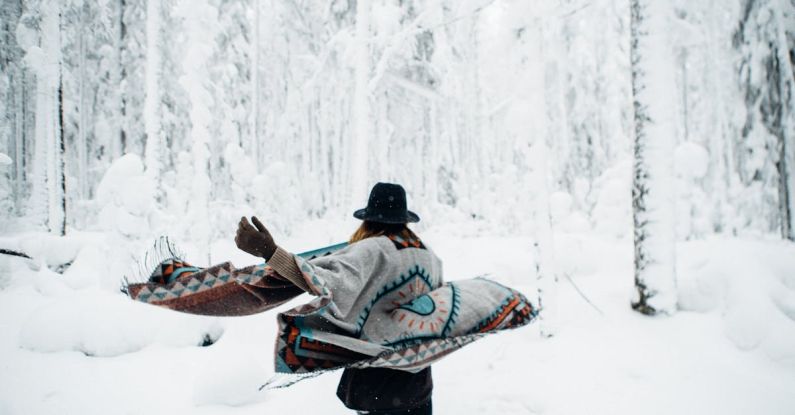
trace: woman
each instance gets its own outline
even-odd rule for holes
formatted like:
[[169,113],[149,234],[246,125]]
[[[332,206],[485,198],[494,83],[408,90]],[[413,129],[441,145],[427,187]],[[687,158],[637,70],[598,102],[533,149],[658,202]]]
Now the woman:
[[[425,304],[413,304],[414,300],[423,296],[429,291],[442,285],[442,262],[405,224],[419,221],[419,217],[407,209],[405,191],[399,184],[377,183],[371,191],[367,206],[354,212],[353,216],[364,221],[349,240],[349,246],[339,253],[303,264],[312,273],[335,288],[331,293],[336,310],[327,317],[333,323],[331,329],[359,339],[382,344],[395,342],[383,334],[395,332],[393,325],[415,320],[405,315],[428,316],[422,308]],[[416,373],[385,368],[345,369],[336,394],[345,406],[362,414],[432,414],[432,381],[430,365]],[[235,241],[240,249],[254,255],[263,257],[277,273],[311,294],[321,294],[306,278],[292,255],[276,245],[270,233],[256,217],[252,217],[253,227],[244,217],[240,221]],[[396,285],[376,286],[374,282],[399,273],[403,276],[406,270],[416,273],[422,272],[422,281],[428,282],[426,288],[410,283],[405,290]],[[373,309],[385,306],[406,311],[395,320],[369,319]],[[426,324],[418,319],[416,324]]]
[[124,290],[134,300],[187,313],[220,316],[250,315],[270,310],[306,292],[314,296],[312,301],[277,314],[278,331],[274,352],[274,372],[294,376],[288,384],[268,383],[262,387],[288,386],[304,378],[339,368],[345,368],[337,393],[347,407],[367,414],[430,414],[432,385],[430,365],[486,335],[526,325],[537,316],[537,310],[519,291],[485,278],[460,279],[442,284],[442,262],[405,225],[419,220],[416,214],[407,210],[405,192],[398,184],[378,183],[371,192],[367,207],[354,213],[355,217],[364,221],[347,244],[340,244],[294,255],[279,247],[259,219],[252,218],[253,226],[244,217],[240,222],[235,240],[241,250],[265,258],[267,262],[237,269],[229,261],[200,269],[177,258],[168,258],[155,267],[147,282],[125,284]]

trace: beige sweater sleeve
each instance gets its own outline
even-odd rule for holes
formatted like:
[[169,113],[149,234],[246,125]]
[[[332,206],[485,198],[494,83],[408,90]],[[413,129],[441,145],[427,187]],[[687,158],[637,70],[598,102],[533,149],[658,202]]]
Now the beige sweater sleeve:
[[303,275],[295,261],[294,256],[282,248],[277,246],[275,252],[267,263],[271,267],[281,276],[288,280],[306,292],[311,294],[315,294],[310,288],[304,279]]

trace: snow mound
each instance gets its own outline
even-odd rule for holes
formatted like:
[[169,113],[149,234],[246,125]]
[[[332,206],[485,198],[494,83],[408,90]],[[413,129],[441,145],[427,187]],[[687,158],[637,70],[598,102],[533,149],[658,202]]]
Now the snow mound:
[[42,233],[32,233],[19,238],[18,242],[19,250],[29,255],[37,262],[44,261],[48,266],[55,267],[69,263],[75,259],[79,250],[83,246],[84,242],[78,238],[66,237]]
[[220,358],[212,360],[206,364],[198,375],[194,385],[194,404],[199,405],[219,405],[240,406],[254,403],[264,400],[265,392],[259,391],[259,387],[267,380],[266,371],[248,356],[239,354],[225,354]]
[[595,181],[594,187],[596,196],[596,200],[590,216],[594,225],[595,234],[619,237],[632,235],[632,207],[631,194],[627,189],[631,187],[632,171],[632,160],[625,160],[608,169]]
[[[63,274],[63,279],[64,283],[72,288],[86,288],[97,284],[98,279],[106,275],[108,251],[95,244],[89,244],[81,249],[75,258],[72,264]],[[113,278],[118,280],[118,276]]]
[[126,154],[113,162],[97,187],[95,203],[101,208],[97,221],[100,229],[116,231],[123,235],[131,237],[143,237],[149,229],[148,215],[153,211],[153,201],[155,197],[155,185],[151,179],[144,174],[144,168],[141,159],[133,154]]
[[4,153],[0,153],[0,166],[5,165],[9,165],[12,163],[12,159],[7,155]]
[[206,338],[217,339],[222,334],[222,328],[216,319],[181,314],[143,304],[135,303],[122,294],[112,294],[97,288],[92,288],[59,297],[34,310],[23,324],[19,335],[19,346],[30,351],[43,352],[55,352],[76,351],[88,356],[109,357],[138,351],[151,344],[158,344],[176,347],[201,346]]
[[727,240],[715,238],[702,241],[688,242],[685,249],[680,249],[681,261],[678,274],[679,308],[686,311],[705,312],[719,312],[723,318],[725,336],[741,350],[759,349],[773,360],[795,362],[795,245],[783,242]]
[[709,153],[704,147],[696,143],[690,142],[684,142],[676,147],[674,154],[674,161],[676,174],[681,177],[689,177],[693,179],[701,179],[706,175],[709,165]]
[[35,269],[39,266],[29,259],[23,257],[7,255],[0,255],[0,291],[10,285],[13,278],[14,274],[20,273],[24,270]]
[[128,178],[142,175],[144,172],[144,167],[140,157],[134,154],[126,154],[114,161],[105,173],[96,190],[96,198],[99,203],[103,204],[108,202],[115,196],[122,194],[128,190],[121,187]]

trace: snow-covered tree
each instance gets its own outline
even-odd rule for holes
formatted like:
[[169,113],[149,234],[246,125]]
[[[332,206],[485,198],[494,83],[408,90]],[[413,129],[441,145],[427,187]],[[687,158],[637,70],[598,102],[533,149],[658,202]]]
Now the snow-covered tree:
[[66,201],[64,173],[64,146],[63,135],[64,131],[61,39],[61,16],[60,3],[32,2],[27,4],[27,9],[17,30],[22,32],[24,38],[25,62],[36,74],[35,116],[35,140],[33,160],[33,187],[30,204],[34,212],[44,208],[46,213],[37,220],[44,222],[51,233],[64,234],[66,223]]
[[671,47],[667,36],[671,10],[664,2],[641,0],[632,0],[630,4],[631,10],[631,48],[632,82],[635,128],[633,183],[632,189],[635,255],[635,285],[637,292],[632,302],[632,307],[643,314],[673,313],[676,307],[675,270],[674,198],[673,191],[673,150],[676,139],[675,115],[676,103],[671,95],[675,88],[673,69],[669,65],[671,61]]
[[145,123],[143,117],[143,112],[145,99],[146,37],[146,0],[119,0],[120,23],[118,47],[120,72],[119,76],[121,129],[121,153],[131,152],[143,156],[145,144]]
[[253,20],[250,25],[253,28],[249,44],[250,51],[249,54],[251,63],[250,76],[251,94],[251,107],[249,113],[249,150],[254,163],[255,168],[259,167],[260,159],[260,130],[261,126],[260,119],[261,77],[260,68],[261,28],[261,6],[259,1],[253,1]]
[[26,162],[30,157],[26,147],[29,143],[28,135],[32,133],[31,116],[31,101],[29,97],[32,90],[30,68],[23,63],[24,52],[17,40],[17,27],[23,12],[23,5],[21,1],[4,1],[0,10],[0,75],[0,134],[0,151],[6,152],[12,160],[12,164],[0,172],[8,188],[5,197],[0,197],[4,207],[0,211],[0,215],[7,223],[13,214],[20,215],[24,213],[23,205],[28,191]]
[[[14,164],[4,171],[0,213],[22,227],[47,223],[51,207],[48,169],[58,147],[40,142],[54,119],[63,143],[68,227],[89,228],[99,206],[93,200],[100,179],[115,159],[130,152],[145,160],[159,191],[161,205],[151,225],[158,230],[185,211],[197,171],[208,171],[207,212],[210,239],[228,234],[228,222],[242,212],[254,211],[280,218],[274,230],[287,233],[308,218],[341,218],[365,199],[368,186],[378,180],[401,182],[415,205],[427,207],[421,227],[440,219],[473,220],[498,232],[528,234],[535,231],[536,192],[535,167],[525,154],[528,141],[537,142],[526,118],[545,115],[549,192],[571,202],[565,217],[552,217],[562,230],[603,232],[620,237],[632,232],[628,168],[633,155],[634,98],[639,102],[641,173],[637,195],[654,199],[661,186],[651,182],[665,175],[653,174],[658,158],[643,153],[663,142],[674,150],[668,160],[675,162],[677,233],[685,240],[713,233],[789,235],[792,227],[792,49],[795,39],[791,0],[673,1],[666,5],[667,47],[658,48],[657,30],[639,30],[651,46],[635,48],[637,96],[633,96],[630,56],[630,8],[623,2],[472,0],[335,0],[328,3],[305,1],[209,0],[201,4],[206,55],[197,68],[184,65],[195,50],[194,14],[178,0],[36,1],[4,0],[2,10],[0,56],[0,150],[10,156]],[[44,93],[40,73],[54,57],[43,50],[43,15],[58,8],[59,27],[60,79],[55,93]],[[636,219],[648,235],[666,237],[641,215]],[[654,131],[661,121],[675,132],[661,142]],[[40,94],[54,101],[61,110],[45,111]],[[544,80],[540,91],[527,86],[530,74]],[[540,35],[544,54],[528,53]],[[657,20],[651,5],[641,25]],[[662,100],[672,102],[672,112],[660,109]],[[655,207],[658,202],[646,201],[635,208]],[[511,184],[526,191],[516,196]]]
[[162,161],[164,149],[161,125],[161,110],[162,104],[160,78],[161,80],[161,23],[162,13],[160,0],[146,0],[146,60],[145,83],[144,118],[146,136],[145,159],[147,174],[154,182],[159,181],[162,168]]
[[[742,14],[734,39],[734,45],[741,53],[740,68],[740,80],[746,107],[745,121],[742,127],[743,149],[740,153],[741,178],[746,186],[757,189],[769,203],[757,212],[767,218],[770,228],[779,227],[782,237],[795,240],[795,184],[792,179],[795,175],[795,82],[793,68],[793,49],[787,41],[787,30],[791,30],[792,25],[786,23],[795,20],[795,12],[791,3],[777,0],[747,0],[743,2]],[[750,187],[759,181],[763,185]]]
[[353,105],[351,114],[354,125],[353,132],[354,141],[350,147],[352,151],[350,159],[350,185],[351,202],[358,200],[367,192],[368,173],[368,143],[370,139],[371,122],[370,109],[370,92],[368,86],[371,70],[371,63],[370,40],[371,36],[370,23],[370,0],[357,0],[356,5],[355,41],[354,80],[355,78]]
[[175,10],[178,0],[161,0],[160,39],[168,40],[159,42],[160,52],[160,125],[162,137],[163,152],[161,160],[164,172],[173,171],[176,165],[175,159],[180,151],[189,147],[188,133],[190,129],[189,104],[186,90],[178,80],[185,74],[182,68],[183,54],[185,47],[185,21]]
[[211,155],[210,165],[215,177],[212,184],[212,191],[215,198],[226,200],[230,197],[231,184],[235,178],[231,177],[233,164],[243,161],[226,159],[226,147],[231,144],[253,150],[251,134],[252,120],[250,114],[252,110],[252,99],[251,78],[253,71],[251,59],[249,55],[252,51],[251,19],[247,15],[256,2],[237,0],[225,0],[210,3],[213,9],[217,9],[217,22],[210,62],[208,69],[209,79],[213,100],[209,104],[215,120],[211,125],[211,139],[208,143]]
[[190,46],[185,54],[183,65],[185,75],[180,80],[188,94],[190,102],[192,172],[190,180],[190,202],[187,207],[187,215],[191,224],[189,234],[197,249],[198,257],[202,259],[207,257],[209,262],[209,247],[212,224],[208,210],[211,188],[211,184],[208,172],[210,155],[209,144],[211,138],[210,127],[213,118],[209,108],[213,98],[208,89],[210,78],[206,68],[209,62],[211,49],[206,46],[212,43],[213,28],[213,12],[206,1],[182,0],[179,4],[179,14],[185,18],[187,35]]

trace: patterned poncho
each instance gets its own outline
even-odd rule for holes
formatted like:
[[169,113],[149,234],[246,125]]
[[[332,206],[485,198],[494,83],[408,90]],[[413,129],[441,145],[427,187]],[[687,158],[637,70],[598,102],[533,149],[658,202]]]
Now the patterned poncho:
[[521,293],[483,277],[443,283],[441,260],[420,241],[383,236],[365,239],[351,245],[343,244],[294,256],[279,248],[267,264],[236,269],[227,263],[201,270],[176,260],[164,261],[146,284],[130,284],[127,291],[133,299],[189,313],[209,315],[241,315],[257,313],[280,305],[305,291],[317,297],[310,302],[278,315],[279,332],[277,336],[274,361],[276,373],[306,374],[344,367],[384,367],[415,372],[488,333],[524,325],[536,318],[537,310]]

